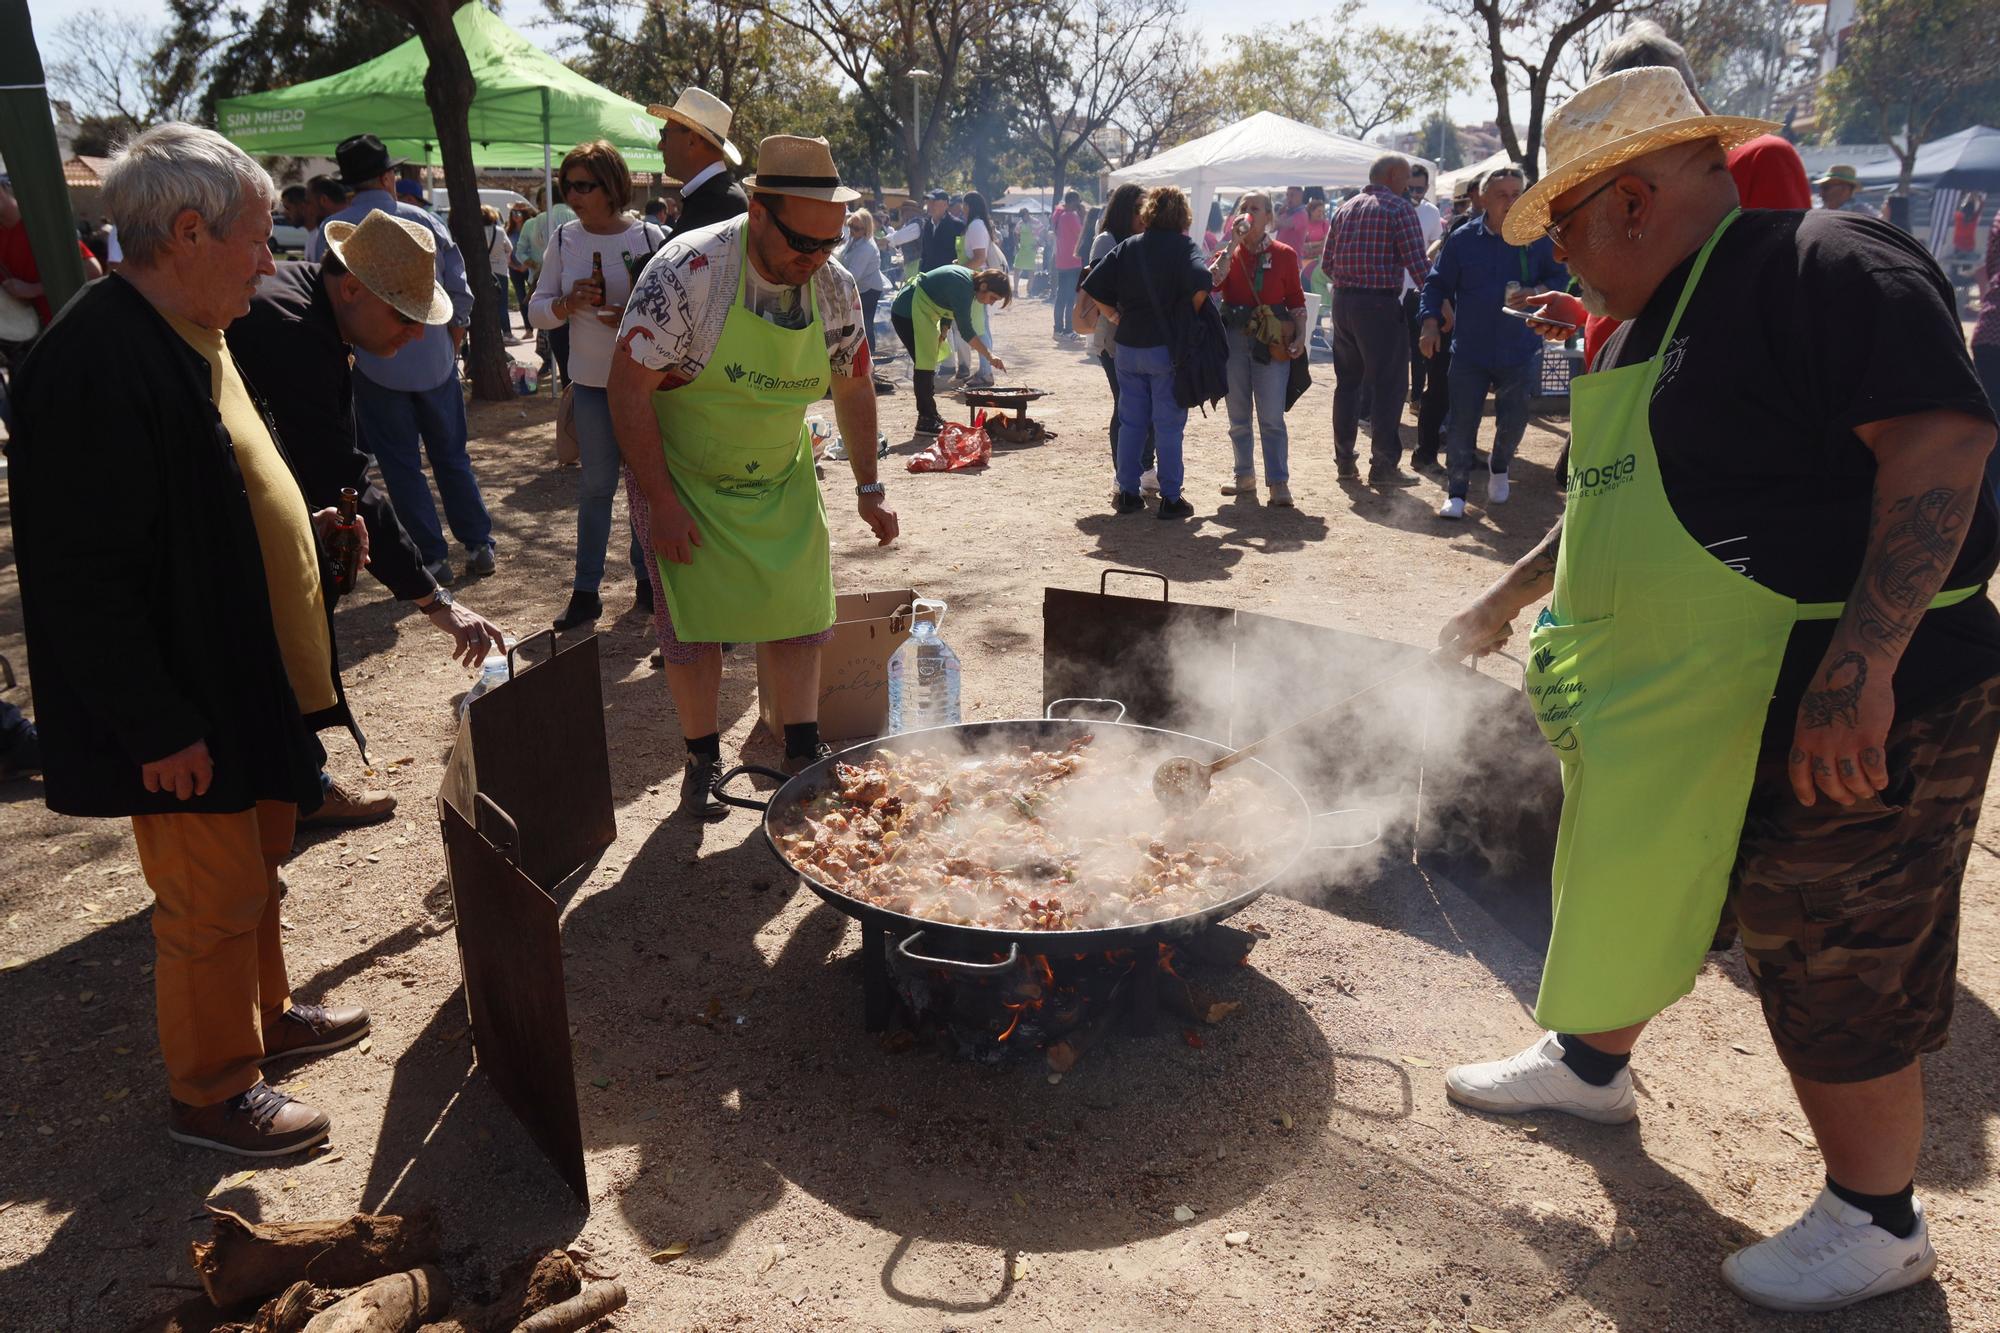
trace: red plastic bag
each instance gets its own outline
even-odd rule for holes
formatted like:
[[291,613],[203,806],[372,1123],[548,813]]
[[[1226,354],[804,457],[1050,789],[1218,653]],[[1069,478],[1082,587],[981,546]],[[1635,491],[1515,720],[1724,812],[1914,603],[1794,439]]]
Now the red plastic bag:
[[982,410],[971,426],[946,422],[932,446],[910,459],[908,471],[914,473],[965,470],[986,466],[991,459],[991,440],[985,428],[986,414]]

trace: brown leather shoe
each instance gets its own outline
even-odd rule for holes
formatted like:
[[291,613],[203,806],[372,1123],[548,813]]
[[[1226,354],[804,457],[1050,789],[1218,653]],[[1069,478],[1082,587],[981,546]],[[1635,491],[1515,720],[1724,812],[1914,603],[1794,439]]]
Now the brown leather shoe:
[[355,826],[380,822],[394,815],[397,804],[396,797],[385,791],[370,789],[357,792],[347,788],[339,780],[329,783],[322,805],[310,815],[302,815],[297,822],[302,827]]
[[327,1116],[260,1081],[246,1092],[215,1105],[196,1107],[172,1100],[168,1134],[174,1141],[248,1157],[268,1158],[289,1155],[318,1143],[329,1135],[331,1123]]
[[358,1007],[331,1008],[307,1004],[295,1004],[282,1015],[275,1028],[266,1030],[264,1036],[265,1062],[338,1049],[358,1041],[370,1031],[370,1021],[366,1010]]

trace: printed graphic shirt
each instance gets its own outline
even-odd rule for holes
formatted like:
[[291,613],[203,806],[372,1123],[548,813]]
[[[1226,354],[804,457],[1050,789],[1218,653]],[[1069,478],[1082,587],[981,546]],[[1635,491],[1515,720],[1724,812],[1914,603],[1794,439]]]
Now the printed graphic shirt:
[[[808,321],[802,303],[803,288],[778,288],[761,281],[753,266],[743,275],[743,236],[749,222],[745,217],[673,236],[646,266],[630,296],[617,342],[640,365],[668,375],[663,388],[672,389],[696,379],[714,353],[737,293],[739,275],[745,276],[745,298],[753,312],[780,327],[803,328]],[[856,282],[836,261],[829,261],[813,276],[813,297],[821,320],[834,376],[869,379],[872,375]]]

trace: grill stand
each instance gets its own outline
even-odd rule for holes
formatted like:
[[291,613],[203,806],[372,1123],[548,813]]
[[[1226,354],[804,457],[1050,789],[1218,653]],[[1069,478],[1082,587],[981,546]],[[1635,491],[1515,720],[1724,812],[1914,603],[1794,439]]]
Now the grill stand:
[[895,1002],[888,966],[889,932],[881,927],[865,923],[861,925],[864,1011],[864,1030],[870,1033],[879,1033],[887,1030]]

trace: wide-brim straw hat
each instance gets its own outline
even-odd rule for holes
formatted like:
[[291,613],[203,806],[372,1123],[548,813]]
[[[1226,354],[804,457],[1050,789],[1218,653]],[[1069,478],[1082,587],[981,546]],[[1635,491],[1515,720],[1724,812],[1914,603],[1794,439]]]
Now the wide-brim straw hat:
[[729,138],[733,120],[733,110],[729,105],[705,90],[691,86],[681,92],[672,106],[649,105],[647,111],[654,116],[683,124],[717,147],[731,167],[740,167],[743,161],[742,154]]
[[851,202],[861,198],[860,192],[841,183],[828,143],[825,138],[774,134],[760,141],[755,174],[741,182],[751,192],[787,195],[831,202]]
[[359,224],[335,220],[323,225],[328,250],[372,293],[407,317],[427,325],[444,325],[453,318],[451,302],[436,278],[436,245],[432,233],[421,225],[378,210],[368,214]]
[[1545,169],[1540,178],[1511,206],[1502,229],[1505,241],[1522,246],[1541,236],[1551,217],[1551,201],[1592,177],[1637,158],[1680,143],[1714,139],[1726,150],[1780,128],[1775,122],[1752,118],[1704,114],[1682,76],[1670,67],[1647,67],[1613,73],[1584,87],[1550,117],[1544,137]]

